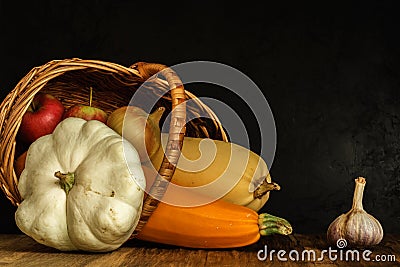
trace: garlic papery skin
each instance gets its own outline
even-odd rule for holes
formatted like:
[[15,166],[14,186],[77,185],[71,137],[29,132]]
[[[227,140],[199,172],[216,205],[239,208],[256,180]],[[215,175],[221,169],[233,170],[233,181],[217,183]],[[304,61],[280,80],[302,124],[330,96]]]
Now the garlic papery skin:
[[363,194],[366,182],[365,178],[359,176],[355,181],[355,187],[353,199],[353,204],[351,210],[345,214],[343,214],[333,221],[328,228],[327,235],[328,242],[335,244],[338,240],[343,239],[347,241],[347,246],[361,248],[370,247],[379,244],[383,237],[383,229],[379,221],[371,215],[366,212],[363,208],[362,199],[363,201]]

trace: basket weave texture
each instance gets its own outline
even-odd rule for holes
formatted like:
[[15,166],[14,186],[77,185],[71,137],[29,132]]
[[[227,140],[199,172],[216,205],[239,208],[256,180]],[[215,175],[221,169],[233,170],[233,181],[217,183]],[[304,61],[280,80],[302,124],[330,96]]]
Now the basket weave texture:
[[[15,173],[14,168],[15,159],[27,148],[18,139],[18,132],[23,116],[37,92],[44,92],[49,93],[58,98],[66,108],[76,104],[88,104],[89,86],[95,89],[91,105],[102,109],[109,114],[117,108],[128,105],[130,100],[135,93],[140,93],[141,99],[156,100],[153,110],[161,106],[167,109],[161,121],[166,120],[166,114],[171,113],[169,124],[169,137],[163,161],[158,171],[158,175],[144,201],[141,216],[138,224],[132,237],[138,234],[156,208],[174,174],[176,164],[179,158],[184,136],[203,137],[227,141],[227,136],[215,114],[193,94],[185,90],[179,77],[172,69],[162,64],[139,62],[127,67],[114,63],[96,60],[85,60],[77,58],[61,60],[54,60],[33,69],[21,79],[15,87],[6,97],[0,105],[0,185],[2,190],[13,205],[18,205],[22,200],[18,190],[18,178]],[[194,119],[185,123],[188,112]],[[185,100],[193,99],[188,106]]]

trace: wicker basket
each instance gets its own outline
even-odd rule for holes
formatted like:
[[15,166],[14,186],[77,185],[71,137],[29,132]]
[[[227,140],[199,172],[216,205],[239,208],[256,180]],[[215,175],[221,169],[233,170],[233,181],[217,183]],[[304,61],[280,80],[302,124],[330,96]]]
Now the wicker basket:
[[[141,98],[158,99],[153,109],[163,106],[168,112],[172,112],[169,124],[169,139],[164,158],[157,177],[144,201],[141,217],[132,237],[138,234],[156,208],[168,185],[167,181],[171,180],[177,163],[185,134],[189,136],[204,137],[227,141],[227,137],[218,119],[212,111],[191,93],[185,90],[178,76],[172,69],[160,64],[139,62],[128,68],[114,63],[95,60],[85,60],[75,58],[63,60],[55,60],[41,66],[33,68],[16,86],[6,97],[0,105],[0,183],[2,190],[13,205],[19,205],[21,198],[17,188],[18,180],[14,170],[14,161],[24,149],[18,140],[17,133],[21,123],[22,117],[33,99],[34,95],[40,91],[50,93],[58,98],[67,107],[76,104],[87,104],[89,85],[96,89],[93,99],[93,105],[102,109],[109,114],[118,107],[127,106],[134,93],[143,92]],[[190,121],[184,126],[187,113],[191,113],[196,119]],[[210,119],[201,119],[198,114],[206,114]],[[189,99],[193,99],[190,106],[184,103]],[[145,90],[138,90],[142,85]]]

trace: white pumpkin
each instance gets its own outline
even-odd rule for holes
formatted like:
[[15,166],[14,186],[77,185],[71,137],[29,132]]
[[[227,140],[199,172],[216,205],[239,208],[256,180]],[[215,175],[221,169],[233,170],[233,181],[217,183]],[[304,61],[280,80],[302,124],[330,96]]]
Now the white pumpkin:
[[18,188],[23,200],[17,209],[15,216],[16,223],[20,230],[40,243],[63,251],[78,250],[101,252],[115,250],[128,240],[135,228],[141,213],[145,184],[145,180],[138,154],[133,146],[110,128],[97,120],[87,121],[77,118],[67,118],[58,125],[52,134],[41,137],[30,145],[27,155],[25,168],[20,177]]

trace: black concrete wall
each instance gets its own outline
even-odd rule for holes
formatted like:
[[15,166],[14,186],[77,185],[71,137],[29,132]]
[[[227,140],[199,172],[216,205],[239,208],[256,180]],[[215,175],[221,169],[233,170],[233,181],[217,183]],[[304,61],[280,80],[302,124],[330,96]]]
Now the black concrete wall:
[[[266,4],[261,6],[251,2],[231,5],[200,1],[172,6],[166,4],[135,4],[130,1],[81,1],[79,5],[61,1],[57,4],[48,1],[19,4],[0,1],[1,52],[0,90],[2,99],[32,67],[41,65],[51,60],[75,57],[111,61],[127,66],[137,61],[157,62],[169,65],[197,60],[207,60],[227,64],[248,75],[263,91],[272,110],[277,128],[277,151],[270,173],[282,187],[281,192],[274,192],[263,210],[289,219],[298,233],[324,232],[333,219],[350,208],[354,186],[354,180],[358,175],[368,178],[364,199],[364,208],[380,220],[386,232],[400,233],[400,141],[399,19],[393,1],[353,1],[343,4],[332,1],[297,3]],[[0,194],[0,232],[8,233],[18,232],[13,219],[15,208]],[[200,90],[192,89],[197,95],[220,98],[224,95],[214,88],[205,86]],[[259,152],[259,139],[256,131],[250,132],[253,150]],[[226,102],[239,111],[246,105],[231,99]],[[249,119],[247,125],[249,129],[255,128],[257,122]]]

